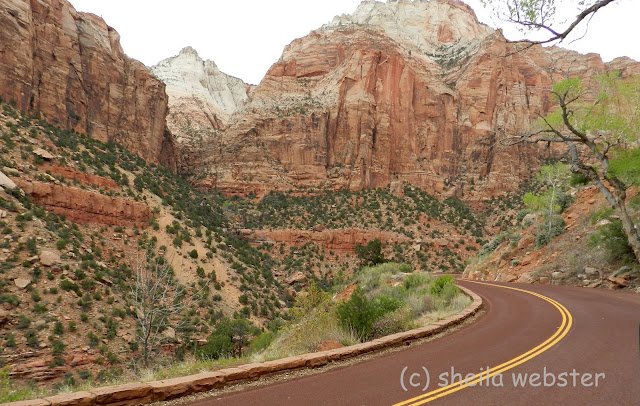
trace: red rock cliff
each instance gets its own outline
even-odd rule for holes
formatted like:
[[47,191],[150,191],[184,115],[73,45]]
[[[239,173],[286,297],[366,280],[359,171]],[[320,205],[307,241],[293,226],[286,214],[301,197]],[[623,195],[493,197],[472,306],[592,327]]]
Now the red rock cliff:
[[32,114],[41,114],[49,123],[87,134],[102,141],[112,140],[120,143],[150,162],[162,164],[175,170],[177,158],[173,138],[166,127],[167,97],[164,84],[155,78],[143,64],[125,55],[119,42],[119,34],[96,15],[77,12],[67,0],[0,0],[0,94],[6,101],[15,100],[18,108]]
[[[363,2],[354,15],[337,17],[333,22],[290,44],[254,92],[246,108],[232,117],[222,137],[210,139],[205,148],[208,158],[201,164],[210,185],[233,194],[306,186],[316,186],[354,189],[380,187],[396,182],[408,181],[430,192],[443,195],[455,194],[469,201],[476,201],[517,188],[524,177],[530,176],[540,156],[551,153],[538,146],[500,147],[499,139],[528,129],[532,122],[553,108],[549,91],[554,82],[562,78],[562,70],[571,67],[571,73],[590,77],[609,68],[596,54],[583,55],[557,48],[534,47],[526,51],[514,53],[515,45],[506,42],[500,32],[479,23],[472,10],[454,0],[435,0],[428,2]],[[635,62],[626,60],[616,65],[637,66]]]

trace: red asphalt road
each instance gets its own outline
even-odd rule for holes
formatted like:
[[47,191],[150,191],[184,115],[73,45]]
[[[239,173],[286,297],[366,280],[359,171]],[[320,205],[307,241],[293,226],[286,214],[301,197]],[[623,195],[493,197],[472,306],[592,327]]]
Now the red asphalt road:
[[[503,288],[459,281],[461,285],[471,289],[483,298],[486,312],[474,322],[438,339],[352,365],[338,368],[322,373],[199,400],[189,405],[391,405],[423,394],[422,387],[426,382],[424,367],[429,373],[431,381],[426,393],[439,388],[441,374],[447,372],[480,374],[487,366],[493,367],[515,358],[539,345],[556,332],[562,321],[561,312],[548,302],[526,293]],[[503,373],[503,386],[484,386],[467,387],[428,404],[437,405],[640,405],[640,294],[559,286],[501,284],[539,293],[557,301],[566,307],[573,317],[573,324],[569,332],[560,342],[536,357]],[[568,387],[515,387],[511,374],[543,373],[545,368],[556,376],[563,372],[592,373],[592,384],[596,373],[604,373],[597,387],[583,387],[578,376],[576,388],[568,375]],[[421,383],[421,388],[410,387],[408,378],[415,373],[413,384]],[[403,390],[400,380],[405,367],[405,386],[409,391]]]

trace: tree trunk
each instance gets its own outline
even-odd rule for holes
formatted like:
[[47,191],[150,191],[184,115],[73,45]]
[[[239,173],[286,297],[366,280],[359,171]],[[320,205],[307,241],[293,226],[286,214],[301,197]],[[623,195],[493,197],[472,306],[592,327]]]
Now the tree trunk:
[[640,235],[633,221],[627,211],[626,206],[624,201],[618,202],[618,210],[623,227],[625,233],[628,239],[629,244],[633,251],[636,258],[636,261],[640,263]]

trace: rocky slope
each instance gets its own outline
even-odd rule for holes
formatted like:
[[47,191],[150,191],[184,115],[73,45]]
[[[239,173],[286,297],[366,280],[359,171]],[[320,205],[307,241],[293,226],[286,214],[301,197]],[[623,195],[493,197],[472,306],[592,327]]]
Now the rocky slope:
[[[63,381],[69,386],[89,379],[99,381],[112,377],[111,372],[128,373],[128,360],[140,354],[136,335],[138,306],[130,296],[136,273],[145,263],[145,253],[165,257],[174,269],[175,280],[167,285],[182,284],[187,290],[187,300],[197,301],[189,315],[180,314],[162,334],[162,346],[156,355],[160,359],[172,359],[176,353],[193,347],[198,340],[205,340],[209,330],[222,317],[242,313],[258,324],[274,318],[283,305],[284,289],[271,273],[272,260],[224,231],[228,227],[221,210],[221,202],[215,194],[203,195],[165,168],[149,164],[117,144],[108,144],[55,127],[30,117],[5,103],[0,103],[0,258],[0,367],[16,382],[34,380],[44,387]],[[0,403],[7,394],[5,375],[0,380]],[[245,290],[251,290],[246,309],[238,300]],[[261,272],[264,261],[264,272],[245,280],[242,272]]]
[[143,64],[125,55],[119,42],[119,34],[96,15],[77,12],[67,0],[28,1],[24,0],[1,0],[0,8],[0,96],[7,101],[14,101],[18,108],[31,114],[41,116],[53,124],[88,135],[103,142],[116,141],[150,162],[163,164],[172,169],[176,169],[177,157],[173,139],[166,126],[167,100],[164,84],[155,78]]
[[[594,244],[593,236],[617,220],[617,216],[611,211],[601,193],[592,185],[571,191],[576,201],[561,215],[565,222],[562,233],[545,246],[540,247],[536,243],[536,234],[540,232],[543,213],[530,213],[519,221],[508,231],[496,235],[491,243],[466,267],[464,275],[470,279],[524,283],[561,284],[583,286],[592,288],[605,287],[610,289],[629,288],[640,292],[640,273],[633,261],[625,261],[611,254],[611,250],[601,242]],[[637,212],[637,191],[634,187],[629,194],[628,200],[630,212],[635,216]]]
[[473,203],[515,189],[537,163],[537,157],[552,154],[541,147],[521,146],[504,149],[497,140],[526,130],[539,114],[546,114],[553,106],[547,91],[566,68],[587,78],[615,66],[637,69],[637,63],[625,59],[605,65],[597,55],[583,55],[557,48],[534,47],[526,51],[514,53],[515,45],[507,43],[500,33],[480,24],[469,6],[453,0],[434,0],[426,2],[363,2],[353,15],[337,17],[332,22],[287,46],[281,57],[251,94],[251,99],[242,111],[233,115],[221,137],[209,138],[200,148],[205,158],[198,163],[196,171],[203,187],[215,187],[227,194],[263,194],[268,191],[304,187],[351,189],[382,187],[406,181],[441,196],[457,195]]

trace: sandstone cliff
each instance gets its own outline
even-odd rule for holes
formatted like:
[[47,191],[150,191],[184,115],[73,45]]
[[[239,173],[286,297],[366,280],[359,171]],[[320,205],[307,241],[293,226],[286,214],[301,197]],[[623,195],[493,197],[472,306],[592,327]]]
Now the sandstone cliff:
[[166,84],[166,89],[169,99],[170,113],[168,117],[168,127],[176,136],[179,144],[212,136],[216,131],[222,128],[232,114],[240,110],[248,99],[248,92],[249,86],[240,79],[227,75],[220,71],[215,63],[209,60],[203,61],[193,48],[187,46],[177,56],[166,59],[151,68],[154,75]]
[[174,140],[166,126],[167,100],[164,84],[155,78],[143,64],[125,55],[119,42],[119,34],[98,16],[78,12],[65,0],[0,0],[0,96],[8,101],[13,100],[18,108],[31,114],[40,115],[52,124],[80,132],[102,141],[112,140],[120,143],[150,162],[160,163],[175,170],[177,162]]
[[64,215],[70,220],[77,223],[97,223],[117,225],[138,225],[147,221],[151,216],[151,211],[145,203],[113,197],[66,186],[14,178],[15,183],[35,202],[49,211],[59,215]]
[[[231,194],[263,193],[268,190],[301,187],[326,187],[340,189],[372,188],[407,181],[442,196],[455,194],[468,201],[479,201],[516,188],[538,163],[538,157],[553,153],[536,146],[503,148],[498,141],[504,137],[526,131],[539,114],[546,114],[553,106],[548,90],[566,69],[588,78],[609,68],[596,54],[582,55],[558,48],[537,47],[514,53],[516,45],[507,43],[500,32],[481,24],[468,6],[453,0],[433,0],[426,2],[363,2],[352,16],[342,16],[286,47],[282,56],[251,94],[251,99],[241,113],[234,114],[222,136],[207,140],[201,149],[206,157],[199,165],[199,173],[207,177],[200,184]],[[637,70],[638,63],[620,59],[611,64]]]

